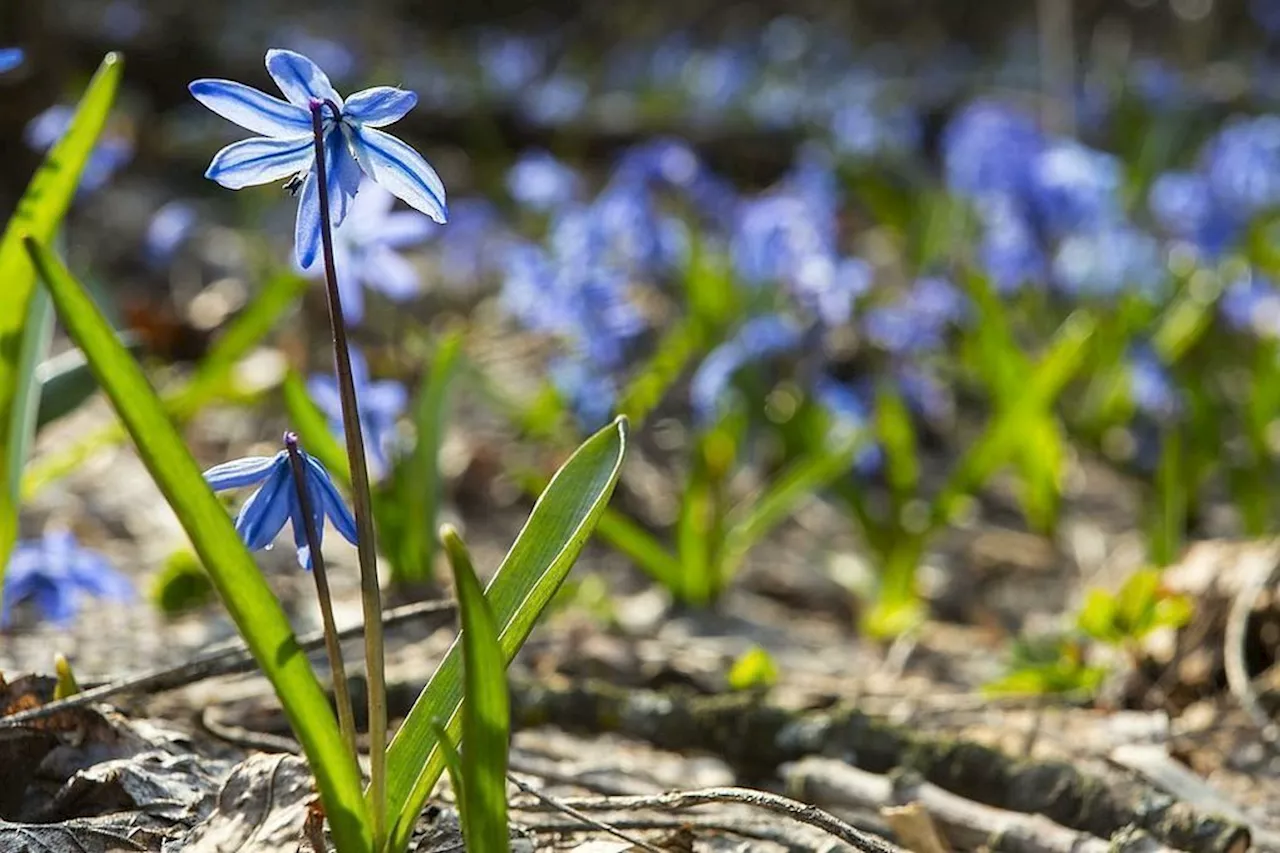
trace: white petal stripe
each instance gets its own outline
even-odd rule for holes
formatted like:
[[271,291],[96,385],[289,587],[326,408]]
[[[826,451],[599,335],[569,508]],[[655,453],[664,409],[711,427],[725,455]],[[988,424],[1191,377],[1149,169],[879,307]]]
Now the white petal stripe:
[[308,135],[284,139],[255,137],[227,146],[216,154],[206,172],[207,177],[228,188],[235,189],[282,180],[309,167],[314,159],[312,138]]
[[443,183],[433,168],[411,147],[396,137],[371,127],[365,126],[355,128],[353,146],[360,165],[371,178],[405,202],[442,224],[448,220]]
[[289,137],[311,132],[310,113],[304,109],[245,85],[233,81],[210,79],[198,79],[189,84],[189,89],[196,100],[217,114],[253,132],[270,137]]

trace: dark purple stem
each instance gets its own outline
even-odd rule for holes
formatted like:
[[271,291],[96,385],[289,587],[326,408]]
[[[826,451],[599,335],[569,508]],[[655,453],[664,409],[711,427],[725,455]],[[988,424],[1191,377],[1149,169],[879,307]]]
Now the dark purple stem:
[[336,623],[334,618],[331,597],[324,560],[320,547],[320,536],[315,524],[310,494],[306,486],[306,464],[299,448],[297,434],[287,431],[284,435],[284,444],[289,457],[304,532],[309,548],[311,571],[314,577],[321,611],[327,654],[329,658],[335,700],[341,731],[354,760],[358,760],[354,716]]

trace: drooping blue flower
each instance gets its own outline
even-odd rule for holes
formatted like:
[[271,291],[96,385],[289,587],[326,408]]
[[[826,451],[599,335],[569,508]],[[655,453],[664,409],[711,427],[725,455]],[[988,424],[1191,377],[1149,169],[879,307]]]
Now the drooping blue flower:
[[[855,432],[870,429],[871,423],[872,405],[865,394],[847,384],[824,374],[817,379],[813,386],[814,399],[827,413],[831,420],[830,431],[836,439]],[[862,449],[858,451],[854,461],[854,470],[860,474],[870,474],[878,470],[883,460],[883,451],[879,444],[868,436]]]
[[1254,271],[1234,279],[1224,290],[1218,302],[1219,311],[1227,325],[1233,329],[1271,339],[1280,339],[1280,290],[1268,279]]
[[868,338],[882,349],[896,355],[934,351],[942,347],[947,329],[961,320],[967,309],[963,295],[946,279],[932,276],[918,279],[909,290],[898,295],[892,302],[869,309],[861,318]]
[[1196,172],[1172,171],[1161,174],[1153,183],[1148,196],[1148,207],[1160,227],[1169,234],[1189,243],[1207,258],[1216,258],[1236,240],[1242,228],[1241,221],[1217,203],[1206,178]]
[[1229,123],[1207,143],[1201,156],[1202,168],[1216,203],[1246,220],[1263,211],[1280,206],[1280,116],[1265,115],[1247,119],[1237,119]]
[[[375,476],[385,474],[390,468],[389,456],[395,445],[397,421],[406,409],[408,397],[405,387],[394,380],[371,380],[366,359],[362,351],[352,346],[349,353],[362,433]],[[319,409],[325,414],[332,432],[340,438],[344,437],[342,403],[336,378],[326,373],[309,376],[307,383],[308,392]]]
[[502,270],[502,258],[511,236],[494,204],[487,199],[478,197],[459,198],[452,206],[449,228],[442,231],[436,245],[438,252],[438,271],[441,281],[454,288],[475,288],[479,282]]
[[1160,246],[1151,235],[1127,223],[1118,223],[1111,225],[1073,234],[1062,241],[1053,259],[1054,282],[1068,292],[1080,296],[1107,297],[1128,289],[1151,296],[1167,278]]
[[803,338],[801,330],[787,318],[777,315],[766,315],[748,320],[733,337],[714,348],[704,359],[690,381],[690,401],[695,415],[702,424],[714,421],[718,414],[735,375],[748,364],[797,349]]
[[520,114],[531,123],[547,127],[562,126],[578,118],[586,107],[590,91],[586,81],[565,71],[561,71],[531,87],[523,93],[517,104]]
[[[413,265],[396,250],[421,242],[439,227],[429,218],[416,211],[393,211],[394,197],[378,184],[364,180],[346,218],[334,231],[334,258],[344,317],[348,324],[360,323],[364,312],[364,287],[377,291],[396,302],[408,301],[420,291],[420,278]],[[307,272],[318,277],[324,276],[323,262],[317,257]]]
[[507,173],[506,184],[511,196],[519,203],[533,210],[543,212],[557,208],[577,198],[581,190],[581,179],[576,171],[543,149],[525,151]]
[[1030,188],[1033,206],[1040,220],[1052,233],[1060,235],[1085,228],[1098,227],[1120,215],[1119,194],[1123,177],[1120,162],[1116,157],[1087,147],[1072,141],[1052,143],[1042,151],[1033,164]]
[[11,622],[14,606],[29,600],[44,618],[57,625],[67,625],[75,616],[85,596],[123,602],[133,597],[133,590],[129,581],[115,569],[102,553],[80,547],[71,532],[63,530],[47,531],[40,539],[20,541],[12,555],[4,579],[3,607],[0,611],[0,627],[7,627]]
[[841,327],[852,319],[855,301],[870,289],[873,273],[871,265],[856,257],[833,257],[823,254],[815,254],[804,260],[795,272],[791,285],[797,300],[816,317],[826,327]]
[[144,238],[144,251],[147,262],[153,269],[161,269],[170,263],[178,249],[193,231],[198,220],[196,210],[188,203],[180,200],[168,202],[156,211],[149,222]]
[[527,35],[508,31],[492,30],[481,34],[477,47],[479,66],[485,85],[497,94],[512,95],[519,92],[542,73],[545,61],[545,48],[538,40]]
[[411,206],[442,224],[447,220],[444,186],[433,168],[406,143],[379,129],[402,118],[417,103],[416,93],[392,87],[374,87],[357,92],[344,101],[334,89],[325,73],[308,58],[292,51],[273,49],[266,53],[266,67],[288,101],[229,80],[199,79],[188,85],[194,97],[212,111],[249,130],[262,134],[227,146],[215,155],[205,175],[231,190],[286,179],[302,179],[295,233],[297,262],[303,267],[311,267],[321,243],[319,199],[310,107],[317,102],[324,105],[322,128],[331,216],[335,228],[342,223],[358,190],[362,172]]
[[552,384],[575,414],[584,432],[592,431],[607,423],[613,412],[617,396],[617,386],[613,377],[599,366],[578,357],[558,357],[551,362],[549,370]]
[[942,151],[947,186],[955,193],[976,198],[992,193],[1007,193],[1022,199],[1031,181],[1031,170],[1044,145],[1044,138],[1030,116],[1011,106],[993,100],[978,100],[968,105],[950,121],[943,134]]
[[977,201],[977,208],[983,227],[977,259],[999,293],[1010,293],[1024,286],[1044,283],[1047,276],[1047,262],[1040,238],[1017,201],[1004,192],[985,196]]
[[1179,393],[1166,367],[1148,345],[1137,345],[1130,348],[1127,361],[1130,397],[1137,411],[1150,417],[1163,421],[1175,416],[1181,407]]
[[[221,464],[204,472],[204,477],[214,491],[258,485],[241,509],[235,521],[236,530],[251,550],[268,549],[288,521],[292,526],[298,561],[306,569],[311,570],[311,556],[305,530],[305,525],[288,451],[283,449],[273,457],[248,457]],[[355,520],[324,467],[313,457],[299,449],[303,462],[305,486],[318,539],[322,541],[325,517],[329,519],[340,534],[353,545],[358,541]]]
[[[121,168],[132,159],[134,148],[132,141],[122,134],[108,130],[96,142],[82,172],[78,189],[80,193],[92,192],[100,188]],[[53,147],[67,131],[74,115],[74,108],[63,105],[56,105],[46,109],[31,120],[24,130],[24,140],[33,150],[44,152]]]
[[0,73],[5,73],[21,65],[24,59],[24,53],[22,49],[14,47],[15,48],[0,48]]

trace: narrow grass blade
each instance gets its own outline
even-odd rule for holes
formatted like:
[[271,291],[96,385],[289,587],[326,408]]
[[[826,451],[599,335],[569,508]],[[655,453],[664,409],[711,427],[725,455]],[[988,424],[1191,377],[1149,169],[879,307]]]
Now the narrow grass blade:
[[1016,401],[999,412],[975,443],[966,450],[933,503],[931,527],[940,526],[948,522],[961,501],[982,485],[1015,454],[1028,427],[1042,417],[1085,362],[1097,322],[1087,314],[1077,312],[1065,320],[1052,341],[1048,350],[1025,383],[1021,394]]
[[[550,602],[592,532],[615,487],[626,449],[627,423],[623,417],[586,440],[553,477],[486,591],[499,631],[504,660],[509,663],[524,642],[544,607]],[[460,729],[459,708],[463,695],[461,651],[456,641],[407,716],[388,749],[388,807],[395,823],[391,835],[393,851],[405,850],[415,821],[443,768],[430,722],[443,719],[452,734]]]
[[627,416],[637,429],[657,407],[670,389],[680,377],[689,363],[702,351],[704,340],[700,325],[689,320],[676,325],[663,335],[653,355],[623,391],[617,410]]
[[200,470],[150,384],[87,294],[53,255],[31,239],[25,244],[70,336],[84,352],[98,380],[135,441],[138,453],[178,518],[260,668],[273,685],[315,775],[329,823],[340,849],[356,853],[370,850],[372,844],[367,811],[361,791],[361,778],[353,757],[347,752],[326,696],[275,597],[239,537],[228,513],[206,484]]
[[[465,829],[467,823],[466,794],[462,758],[450,735],[440,721],[434,719],[431,723],[431,729],[436,739],[438,749],[448,773],[453,791],[460,824]],[[464,841],[470,840],[464,833]]]
[[431,580],[436,549],[435,532],[443,493],[439,461],[446,425],[450,389],[454,378],[464,336],[460,330],[446,335],[439,343],[420,390],[414,418],[416,430],[415,447],[408,460],[400,498],[403,503],[406,523],[396,546],[399,556],[393,562],[398,568],[398,579],[413,583],[424,583]]
[[506,853],[509,849],[506,785],[510,712],[505,673],[506,662],[499,644],[496,624],[464,543],[456,530],[446,525],[440,534],[453,571],[462,631],[463,675],[465,690],[462,712],[462,782],[465,795],[464,835],[469,848],[488,853]]
[[9,477],[7,488],[16,505],[19,501],[22,472],[36,434],[43,389],[39,366],[47,353],[52,337],[54,322],[53,306],[47,292],[38,288],[31,296],[18,359],[18,387],[11,412],[12,422],[9,441],[5,448],[7,458],[6,463]]
[[841,440],[833,447],[808,455],[797,461],[771,482],[758,497],[732,510],[721,561],[723,574],[730,574],[749,550],[791,515],[804,499],[850,471],[859,452],[867,445],[868,437],[865,430],[857,430]]
[[596,527],[596,536],[612,548],[630,559],[653,579],[668,589],[674,589],[680,582],[683,569],[680,562],[655,536],[621,512],[607,507]]
[[34,360],[23,366],[24,337],[29,333],[39,333],[38,327],[30,325],[31,304],[36,280],[35,272],[22,246],[25,235],[45,244],[51,240],[73,198],[81,172],[106,121],[119,84],[123,62],[119,54],[107,54],[88,86],[65,135],[49,152],[28,185],[0,239],[0,337],[5,344],[0,352],[0,486],[0,581],[17,535],[18,495],[16,486],[21,467],[21,433],[28,415],[16,405],[34,379]]

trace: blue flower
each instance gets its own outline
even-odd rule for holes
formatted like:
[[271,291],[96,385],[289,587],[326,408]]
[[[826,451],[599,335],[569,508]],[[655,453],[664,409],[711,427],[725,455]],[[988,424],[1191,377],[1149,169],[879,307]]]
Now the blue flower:
[[524,152],[507,173],[506,184],[511,196],[520,204],[537,211],[548,211],[559,207],[575,199],[580,192],[581,178],[574,170],[544,150],[538,149]]
[[131,599],[133,591],[129,581],[115,570],[104,556],[98,552],[79,547],[71,533],[63,530],[48,531],[41,539],[20,542],[12,555],[4,580],[3,608],[0,612],[0,627],[9,626],[15,604],[30,600],[45,619],[59,625],[65,625],[73,619],[84,595],[119,601]]
[[[829,431],[834,439],[871,428],[872,405],[865,394],[827,375],[822,375],[815,382],[813,388],[813,398],[827,413],[831,421]],[[872,474],[881,467],[884,452],[878,443],[868,438],[854,459],[854,470],[860,474]]]
[[1111,155],[1091,149],[1074,142],[1059,142],[1051,145],[1042,152],[1033,165],[1030,190],[1034,207],[1041,220],[1052,233],[1061,234],[1088,227],[1096,227],[1117,217],[1120,211],[1119,194],[1123,177],[1119,160]]
[[169,263],[181,245],[190,235],[198,221],[197,213],[191,205],[182,201],[171,201],[159,208],[149,221],[144,240],[145,255],[148,263],[153,269],[160,269]]
[[1280,339],[1280,292],[1270,280],[1256,273],[1249,273],[1231,282],[1225,289],[1219,301],[1219,309],[1227,325],[1233,329],[1272,339]]
[[[352,377],[358,403],[360,423],[367,450],[376,473],[385,473],[389,466],[388,454],[394,444],[397,420],[404,411],[407,403],[407,392],[401,384],[391,380],[371,381],[364,353],[353,346],[350,350]],[[328,375],[312,375],[307,382],[308,391],[316,404],[327,416],[331,430],[339,437],[343,436],[343,417],[341,399],[336,379]]]
[[690,401],[696,416],[703,424],[712,421],[720,414],[722,404],[734,377],[741,369],[751,363],[794,350],[801,345],[803,337],[801,330],[789,320],[777,315],[766,315],[748,320],[732,338],[714,348],[698,367],[690,382]]
[[1148,206],[1157,223],[1168,233],[1191,244],[1209,258],[1215,258],[1234,242],[1242,227],[1240,222],[1218,204],[1205,177],[1199,173],[1174,171],[1162,174],[1153,183],[1148,196]]
[[994,192],[1006,192],[1021,199],[1030,183],[1032,166],[1044,146],[1044,139],[1031,117],[1016,109],[996,101],[980,100],[970,104],[951,120],[944,132],[942,141],[944,168],[947,186],[955,193],[972,197],[978,197]]
[[[425,240],[438,228],[429,218],[415,211],[392,211],[393,196],[376,183],[364,180],[346,218],[334,231],[334,259],[344,316],[348,324],[360,323],[364,310],[364,287],[378,291],[394,301],[406,301],[419,293],[420,279],[412,264],[395,250]],[[323,265],[317,257],[307,271],[316,276],[324,276]]]
[[16,48],[0,48],[0,73],[5,73],[21,65],[24,59],[24,53],[22,49]]
[[1046,280],[1047,263],[1043,248],[1034,228],[1015,199],[1004,192],[983,196],[977,203],[977,210],[984,227],[979,249],[978,260],[999,293],[1010,293],[1025,285],[1042,283]]
[[1139,412],[1157,419],[1166,420],[1176,415],[1181,407],[1179,393],[1170,376],[1168,370],[1148,345],[1139,345],[1131,348],[1128,354],[1128,365],[1130,397]]
[[1054,281],[1068,292],[1080,296],[1111,296],[1127,288],[1150,295],[1166,280],[1160,245],[1152,236],[1128,224],[1118,223],[1074,234],[1062,241],[1053,259]]
[[1247,219],[1265,210],[1280,206],[1280,116],[1269,115],[1248,119],[1238,119],[1230,123],[1209,141],[1201,155],[1202,167],[1216,202],[1225,209]]
[[617,386],[611,375],[582,358],[562,357],[551,361],[550,376],[552,384],[574,412],[583,431],[592,431],[604,425],[612,415],[617,395]]
[[[92,192],[105,184],[115,172],[129,162],[133,154],[133,145],[130,139],[118,133],[108,131],[99,137],[82,172],[78,192]],[[47,109],[32,119],[25,128],[24,137],[29,147],[42,152],[52,148],[67,131],[74,115],[74,109],[64,105],[56,105]]]
[[334,227],[340,225],[360,187],[361,172],[416,209],[442,224],[447,220],[444,186],[435,171],[411,146],[379,129],[400,119],[416,105],[416,93],[392,87],[374,87],[357,92],[344,102],[322,70],[306,57],[292,51],[273,49],[266,53],[266,67],[288,101],[284,101],[234,81],[201,78],[188,85],[194,97],[212,111],[249,130],[262,134],[227,146],[215,155],[205,175],[231,190],[286,179],[303,178],[295,232],[297,262],[304,268],[312,265],[320,245],[320,212],[310,106],[317,101],[324,104],[322,129],[331,213]]
[[[311,569],[311,555],[288,451],[282,450],[273,457],[247,457],[215,466],[204,473],[205,479],[215,491],[259,485],[242,507],[235,521],[236,529],[251,551],[269,548],[286,523],[291,522],[299,563],[306,569]],[[358,541],[355,521],[324,467],[310,455],[299,449],[304,465],[304,478],[317,537],[322,541],[325,517],[329,518],[335,528],[349,543]]]
[[947,329],[965,316],[966,303],[962,294],[948,280],[938,277],[927,277],[917,280],[909,291],[898,296],[893,302],[870,309],[862,316],[867,335],[876,345],[893,354],[919,353],[936,350],[942,347]]

